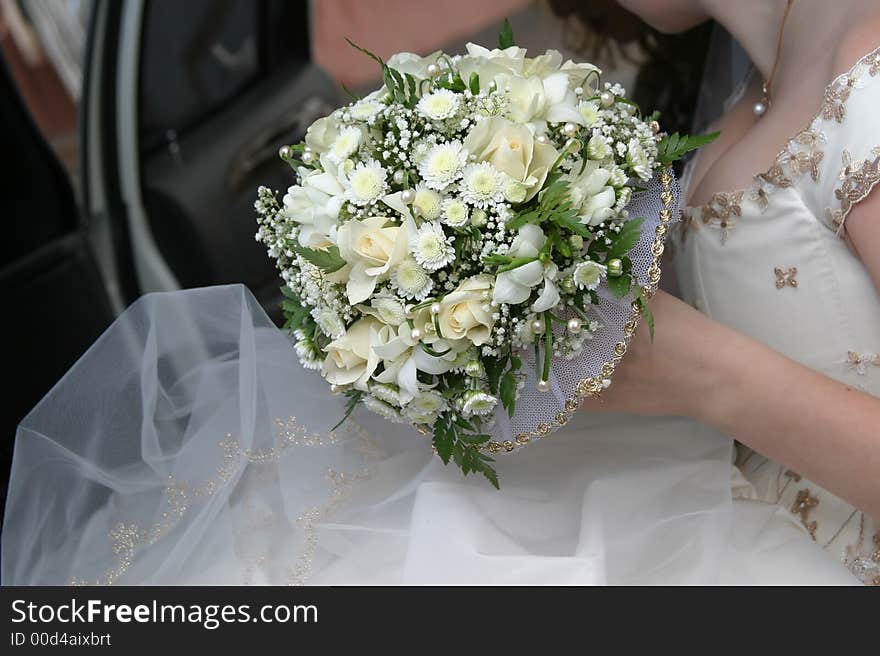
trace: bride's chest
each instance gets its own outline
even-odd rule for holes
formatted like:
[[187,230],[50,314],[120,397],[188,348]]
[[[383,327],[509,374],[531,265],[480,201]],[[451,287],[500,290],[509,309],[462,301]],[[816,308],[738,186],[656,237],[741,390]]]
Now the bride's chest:
[[672,242],[676,268],[684,299],[713,318],[759,340],[778,351],[814,369],[880,395],[880,385],[880,299],[866,269],[842,241],[807,208],[800,193],[791,186],[771,190],[757,186],[747,190],[715,195],[708,204],[687,210]]

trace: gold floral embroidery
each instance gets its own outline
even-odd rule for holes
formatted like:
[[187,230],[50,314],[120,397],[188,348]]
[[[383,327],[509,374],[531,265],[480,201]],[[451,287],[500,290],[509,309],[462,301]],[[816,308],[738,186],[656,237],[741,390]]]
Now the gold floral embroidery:
[[865,199],[880,180],[880,147],[872,149],[873,160],[853,160],[851,154],[848,150],[844,150],[842,156],[842,167],[840,175],[841,185],[834,190],[835,197],[839,202],[839,208],[828,208],[828,214],[831,222],[838,234],[842,233],[846,218],[854,205]]
[[819,150],[808,152],[801,152],[794,154],[791,161],[793,169],[800,175],[809,172],[813,181],[818,181],[819,175],[819,164],[823,158],[824,152]]
[[780,267],[775,267],[774,271],[776,278],[776,288],[781,290],[787,286],[793,288],[798,288],[798,282],[796,277],[798,272],[797,267],[789,267],[787,270]]
[[[290,447],[297,446],[315,447],[338,443],[340,435],[332,430],[323,436],[310,433],[292,417],[286,420],[275,419],[276,431],[274,445],[267,449],[244,449],[238,440],[228,433],[218,444],[223,453],[223,461],[213,477],[197,487],[170,476],[162,492],[166,505],[158,522],[146,529],[134,524],[118,523],[108,532],[116,563],[96,581],[87,581],[74,576],[70,585],[113,585],[132,566],[137,549],[156,543],[171,531],[187,513],[194,502],[211,497],[225,483],[229,481],[246,465],[262,466],[278,462]],[[314,549],[314,524],[338,506],[352,484],[368,477],[370,472],[365,468],[359,472],[349,473],[328,470],[327,477],[331,488],[328,503],[314,508],[298,518],[297,523],[304,535],[303,549],[298,565],[291,570],[290,578],[293,585],[301,582],[308,574]],[[358,439],[357,445],[364,456],[368,456],[375,447],[364,429],[350,421],[344,430],[347,435]]]
[[790,509],[791,512],[800,516],[801,522],[815,541],[816,537],[816,531],[819,524],[815,521],[809,521],[809,516],[811,512],[819,503],[819,499],[811,494],[808,488],[804,488],[798,492],[794,502]]
[[[740,192],[728,192],[717,194],[706,204],[686,209],[683,213],[684,219],[682,227],[683,238],[687,230],[698,227],[700,219],[705,224],[713,224],[723,228],[722,241],[726,241],[727,230],[733,225],[728,219],[723,227],[715,214],[718,197],[728,197],[738,193],[757,204],[762,211],[768,207],[770,196],[774,190],[792,187],[797,179],[807,173],[815,183],[820,177],[820,165],[825,156],[822,144],[827,140],[821,126],[823,121],[835,121],[841,124],[846,116],[846,105],[854,90],[864,86],[863,76],[867,73],[871,78],[880,75],[880,47],[860,59],[851,69],[834,80],[827,86],[818,112],[812,119],[807,128],[801,131],[788,141],[767,171],[754,177],[752,186]],[[855,198],[845,208],[829,210],[831,221],[837,229],[841,227],[850,207],[866,196],[870,189],[865,189],[865,175],[876,184],[877,171],[880,166],[875,159],[872,171],[861,171],[862,178],[850,179],[841,193]]]
[[835,120],[841,124],[845,118],[846,108],[846,104],[857,81],[857,77],[854,71],[840,78],[827,88],[823,101],[821,113],[822,117],[826,120]]
[[866,375],[868,366],[880,367],[880,353],[860,353],[853,351],[848,351],[846,363],[853,367],[859,375]]

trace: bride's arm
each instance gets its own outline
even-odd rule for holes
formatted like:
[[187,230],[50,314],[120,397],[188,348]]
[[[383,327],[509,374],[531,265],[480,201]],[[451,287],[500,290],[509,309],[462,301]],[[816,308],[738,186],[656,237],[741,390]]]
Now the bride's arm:
[[656,336],[652,344],[642,329],[638,332],[611,385],[599,399],[588,399],[583,406],[586,411],[609,411],[653,415],[683,415],[695,417],[814,481],[873,516],[880,516],[880,400],[807,368],[752,339],[709,318],[668,294],[659,291],[650,304],[656,317]]

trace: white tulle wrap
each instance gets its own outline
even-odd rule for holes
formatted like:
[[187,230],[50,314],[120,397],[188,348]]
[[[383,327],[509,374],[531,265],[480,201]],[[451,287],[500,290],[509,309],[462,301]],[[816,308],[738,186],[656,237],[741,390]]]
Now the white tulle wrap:
[[122,584],[325,583],[540,583],[709,582],[717,579],[730,511],[730,442],[688,421],[576,415],[566,429],[515,456],[499,453],[500,493],[476,476],[463,479],[458,469],[443,466],[431,452],[428,437],[362,410],[333,434],[329,430],[342,415],[343,399],[329,394],[322,378],[300,366],[285,335],[275,328],[245,287],[226,286],[144,296],[120,317],[19,426],[3,534],[2,577],[4,584],[118,583]]

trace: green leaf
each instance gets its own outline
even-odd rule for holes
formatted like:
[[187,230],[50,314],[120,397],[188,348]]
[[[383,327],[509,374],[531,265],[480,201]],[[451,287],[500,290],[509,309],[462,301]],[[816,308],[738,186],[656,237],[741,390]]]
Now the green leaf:
[[650,309],[647,302],[643,299],[640,302],[642,315],[647,323],[651,342],[654,342],[655,330],[655,322],[653,314]]
[[281,303],[281,307],[282,313],[286,319],[284,328],[292,331],[301,327],[304,321],[309,315],[309,310],[302,305],[301,301],[288,286],[283,286],[281,291],[285,298]]
[[655,326],[654,317],[649,307],[647,299],[645,298],[641,288],[637,288],[634,296],[639,306],[642,316],[647,323],[651,342],[655,341],[654,340]]
[[629,293],[632,283],[631,275],[622,275],[618,277],[609,277],[607,280],[609,288],[616,298],[621,299],[625,297]]
[[486,371],[489,387],[492,394],[498,394],[500,381],[505,367],[507,363],[508,356],[504,355],[499,357],[486,357],[482,360]]
[[693,136],[685,135],[680,135],[677,132],[673,134],[664,136],[658,144],[658,160],[661,164],[666,165],[670,164],[680,159],[687,153],[702,147],[714,141],[720,134],[720,132],[715,132],[703,135],[697,135]]
[[511,256],[500,254],[491,254],[483,257],[483,262],[488,266],[499,266],[509,264],[512,260]]
[[334,431],[346,421],[363,398],[364,392],[357,390],[350,390],[345,394],[348,399],[345,406],[345,413],[341,420],[330,429]]
[[619,258],[630,252],[638,243],[641,237],[641,228],[645,221],[643,217],[639,217],[626,222],[621,228],[620,232],[613,237],[613,242],[608,251],[608,259]]
[[299,246],[294,246],[293,250],[299,255],[326,273],[332,273],[342,268],[346,265],[346,261],[340,256],[338,248],[334,245],[326,249],[316,249]]
[[503,407],[507,410],[510,417],[514,417],[516,401],[516,378],[514,374],[509,371],[501,378],[500,387],[500,395]]
[[479,76],[476,72],[472,72],[469,79],[469,88],[472,94],[475,95],[479,94],[480,88],[480,83]]
[[343,83],[341,83],[341,87],[344,92],[354,101],[358,101],[362,98],[353,92]]
[[561,214],[554,217],[553,222],[557,225],[573,233],[585,238],[589,238],[591,234],[585,225],[580,222],[576,217],[569,216],[568,214]]
[[436,449],[443,463],[447,465],[452,454],[455,444],[455,430],[447,425],[442,417],[434,423],[434,430],[433,445]]
[[498,37],[498,44],[500,49],[502,50],[515,45],[513,33],[508,19],[505,19]]

